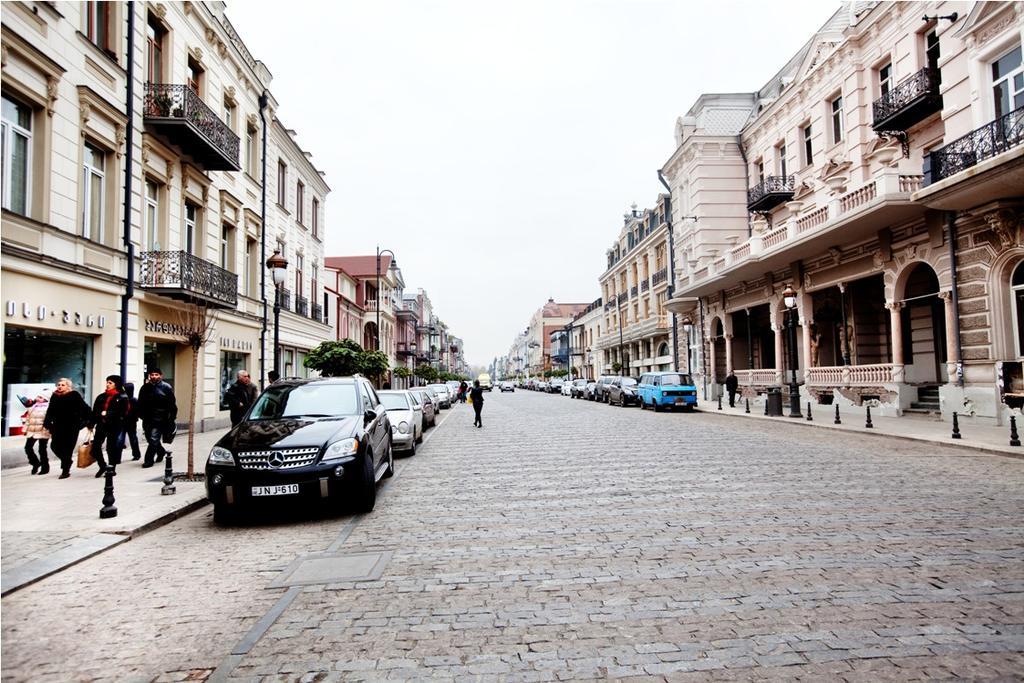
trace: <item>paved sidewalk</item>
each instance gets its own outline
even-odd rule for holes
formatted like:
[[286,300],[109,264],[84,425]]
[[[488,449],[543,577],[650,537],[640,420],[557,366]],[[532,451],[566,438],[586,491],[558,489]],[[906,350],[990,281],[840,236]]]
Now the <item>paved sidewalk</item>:
[[[867,435],[886,436],[958,447],[978,453],[993,453],[1024,458],[1024,447],[1010,447],[1010,426],[991,426],[977,422],[968,417],[959,419],[960,439],[952,439],[952,422],[920,416],[882,417],[872,414],[872,428],[865,428],[866,412],[863,408],[855,414],[848,408],[843,409],[840,425],[834,424],[835,410],[833,406],[821,405],[812,407],[812,421],[806,421],[807,405],[802,407],[803,419],[785,417],[789,412],[788,402],[783,405],[784,414],[781,418],[764,416],[764,400],[750,402],[750,414],[746,414],[743,401],[738,398],[736,407],[730,409],[727,400],[723,399],[723,407],[720,412],[715,401],[703,402],[700,408],[704,413],[735,416],[774,422],[779,422]],[[1024,421],[1017,424],[1020,437],[1024,441]]]
[[[0,562],[2,594],[7,594],[174,519],[206,503],[203,483],[177,481],[175,495],[162,495],[163,462],[143,470],[140,461],[131,461],[122,462],[114,479],[117,516],[109,519],[99,519],[105,479],[95,477],[95,466],[85,470],[73,469],[69,479],[59,480],[60,467],[51,457],[51,470],[47,476],[31,476],[29,466],[4,468],[0,477],[2,492],[2,523],[0,527]],[[201,472],[210,448],[224,432],[220,430],[195,435],[195,468]],[[186,470],[187,433],[180,433],[172,446],[174,471],[180,473]]]

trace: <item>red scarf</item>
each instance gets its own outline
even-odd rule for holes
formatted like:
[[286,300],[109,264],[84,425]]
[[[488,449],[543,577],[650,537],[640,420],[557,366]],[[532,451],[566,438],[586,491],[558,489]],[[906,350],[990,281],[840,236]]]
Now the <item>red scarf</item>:
[[104,412],[108,411],[111,403],[114,398],[119,392],[116,388],[114,389],[107,390],[103,393],[105,393],[107,397],[105,401],[103,410]]

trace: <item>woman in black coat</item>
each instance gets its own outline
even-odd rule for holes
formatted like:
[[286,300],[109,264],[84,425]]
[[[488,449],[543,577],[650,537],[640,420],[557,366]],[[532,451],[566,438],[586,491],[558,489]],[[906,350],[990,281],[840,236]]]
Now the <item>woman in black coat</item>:
[[50,448],[61,462],[61,479],[69,477],[72,464],[72,457],[81,428],[87,423],[90,413],[89,407],[81,395],[73,389],[73,382],[67,378],[61,378],[51,396],[43,425],[51,434]]
[[[106,378],[106,390],[96,397],[88,425],[95,428],[91,454],[99,466],[96,477],[102,477],[108,467],[115,467],[120,463],[125,440],[125,424],[129,411],[129,399],[125,393],[121,378],[117,375],[111,375]],[[109,461],[105,462],[103,456],[104,445]]]

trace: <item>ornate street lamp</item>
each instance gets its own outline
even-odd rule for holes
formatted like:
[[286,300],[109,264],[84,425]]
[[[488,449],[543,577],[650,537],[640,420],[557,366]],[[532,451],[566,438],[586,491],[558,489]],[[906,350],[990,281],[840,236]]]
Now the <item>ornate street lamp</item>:
[[790,387],[790,412],[789,417],[802,418],[800,403],[798,376],[798,359],[796,342],[797,294],[788,283],[782,294],[786,310],[789,345],[790,366],[792,371]]
[[380,341],[381,333],[380,320],[381,298],[380,284],[381,268],[381,256],[386,253],[391,255],[392,259],[392,265],[397,265],[397,260],[394,253],[388,249],[381,250],[378,245],[376,252],[376,295],[377,299],[376,306],[376,346],[375,350],[380,351]]
[[279,321],[281,307],[280,302],[280,293],[281,287],[285,281],[287,274],[288,260],[276,249],[267,260],[265,265],[271,272],[275,288],[274,311],[274,371],[280,376]]

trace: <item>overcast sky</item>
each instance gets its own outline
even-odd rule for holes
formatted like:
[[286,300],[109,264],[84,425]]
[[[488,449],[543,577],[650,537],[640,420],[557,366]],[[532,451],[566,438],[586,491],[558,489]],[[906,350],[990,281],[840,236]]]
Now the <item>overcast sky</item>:
[[376,245],[394,250],[409,288],[426,288],[438,314],[464,342],[468,362],[481,365],[506,352],[514,337],[549,296],[561,302],[591,302],[599,296],[598,278],[630,204],[649,207],[662,189],[655,173],[674,151],[674,123],[703,92],[750,92],[764,84],[838,7],[839,2],[704,2],[659,0],[498,2],[441,0],[308,2],[246,2],[228,3],[228,15],[255,57],[264,61],[275,76],[270,88],[280,104],[278,114],[325,174],[332,191],[327,200],[327,255],[373,254]]

